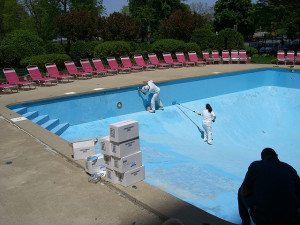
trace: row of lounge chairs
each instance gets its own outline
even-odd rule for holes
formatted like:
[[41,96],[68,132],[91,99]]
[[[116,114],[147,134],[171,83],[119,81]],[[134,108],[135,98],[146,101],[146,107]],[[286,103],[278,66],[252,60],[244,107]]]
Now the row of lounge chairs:
[[277,64],[282,63],[286,64],[290,63],[294,65],[296,63],[300,63],[300,52],[299,50],[296,54],[296,56],[294,51],[289,51],[285,54],[286,53],[282,50],[281,50],[277,52]]
[[217,51],[212,51],[212,58],[208,52],[203,52],[203,59],[198,57],[195,51],[188,52],[187,59],[184,53],[180,52],[176,53],[176,60],[173,59],[171,53],[163,53],[163,61],[160,61],[155,53],[148,54],[149,61],[147,64],[142,55],[135,55],[134,58],[135,64],[132,63],[131,59],[127,56],[120,57],[121,61],[120,65],[114,56],[106,59],[108,64],[106,67],[100,58],[96,58],[92,59],[92,63],[87,59],[80,60],[81,66],[79,69],[73,61],[65,61],[66,72],[65,73],[58,70],[56,64],[52,63],[45,64],[47,74],[42,74],[37,66],[31,65],[27,67],[28,75],[29,75],[27,80],[19,78],[16,72],[13,68],[8,68],[2,69],[6,79],[5,83],[0,84],[0,90],[6,91],[9,90],[11,91],[25,88],[27,89],[36,88],[36,85],[55,85],[59,82],[70,81],[70,79],[77,79],[82,78],[86,79],[98,76],[112,75],[120,73],[129,73],[133,71],[151,70],[158,68],[164,68],[188,66],[205,65],[205,64],[218,62],[219,63],[227,61],[229,63],[234,61],[238,62],[243,61],[239,54],[235,55],[235,51],[232,51],[230,56],[229,52],[222,51],[222,59]]
[[223,50],[220,55],[219,51],[215,50],[214,49],[211,53],[211,54],[208,52],[203,52],[203,59],[207,64],[210,63],[214,63],[212,64],[219,63],[248,63],[250,58],[247,55],[245,50],[238,50],[240,51],[235,50],[231,50],[231,52],[230,52],[227,50]]

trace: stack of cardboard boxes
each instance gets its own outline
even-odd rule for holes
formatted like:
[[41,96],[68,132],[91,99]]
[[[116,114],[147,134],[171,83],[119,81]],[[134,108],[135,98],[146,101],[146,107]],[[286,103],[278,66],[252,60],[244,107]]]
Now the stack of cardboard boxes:
[[119,183],[126,187],[131,185],[139,181],[144,180],[145,176],[145,170],[142,164],[142,155],[140,150],[139,139],[139,131],[138,122],[133,120],[127,120],[116,123],[110,125],[109,130],[110,135],[102,138],[100,143],[101,151],[104,156],[104,161],[106,168],[106,179],[114,184]]

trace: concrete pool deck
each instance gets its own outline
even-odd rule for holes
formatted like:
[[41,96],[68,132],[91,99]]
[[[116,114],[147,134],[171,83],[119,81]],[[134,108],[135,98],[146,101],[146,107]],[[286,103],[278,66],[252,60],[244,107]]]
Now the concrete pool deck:
[[[274,65],[239,64],[237,65],[210,65],[203,67],[194,67],[149,71],[98,78],[94,78],[90,80],[81,80],[49,87],[39,87],[33,90],[10,94],[0,94],[0,120],[1,132],[0,139],[1,143],[0,152],[1,161],[0,184],[1,191],[0,198],[0,224],[124,224],[160,224],[168,218],[173,217],[179,218],[185,224],[231,224],[205,213],[201,210],[154,187],[144,182],[139,182],[135,188],[130,187],[126,188],[102,182],[95,185],[87,182],[88,177],[83,170],[83,161],[73,161],[71,148],[68,142],[46,130],[34,124],[29,120],[12,123],[10,119],[20,116],[10,110],[5,106],[13,104],[41,99],[47,99],[66,95],[66,93],[75,92],[76,94],[87,93],[121,87],[139,85],[145,80],[153,80],[157,82],[229,72],[261,68],[272,68]],[[290,68],[287,66],[280,66],[280,68]],[[294,69],[300,69],[298,65]]]

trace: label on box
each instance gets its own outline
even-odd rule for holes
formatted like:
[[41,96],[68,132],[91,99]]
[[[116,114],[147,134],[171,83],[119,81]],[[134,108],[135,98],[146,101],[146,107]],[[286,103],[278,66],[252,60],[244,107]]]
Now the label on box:
[[138,122],[133,120],[127,120],[112,124],[110,124],[109,134],[110,132],[110,140],[114,142],[120,143],[134,138],[138,137]]
[[120,143],[111,142],[111,155],[115,156],[116,157],[121,158],[130,155],[139,151],[140,149],[139,139],[138,137],[133,139]]

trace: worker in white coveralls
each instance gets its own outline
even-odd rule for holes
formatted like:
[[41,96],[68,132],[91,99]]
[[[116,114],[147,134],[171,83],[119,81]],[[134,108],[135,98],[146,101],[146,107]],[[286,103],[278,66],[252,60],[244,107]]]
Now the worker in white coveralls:
[[148,111],[151,113],[155,113],[155,109],[156,101],[159,105],[159,109],[163,110],[163,104],[161,100],[160,99],[160,88],[156,86],[152,80],[148,81],[149,82],[144,81],[144,85],[145,84],[140,90],[143,94],[146,94],[148,92],[154,95],[152,96],[151,101],[151,107]]
[[197,113],[198,115],[203,116],[203,120],[202,124],[204,131],[204,141],[208,141],[206,142],[211,145],[212,143],[212,122],[215,122],[216,116],[210,104],[206,104],[206,106],[204,110],[200,113]]

